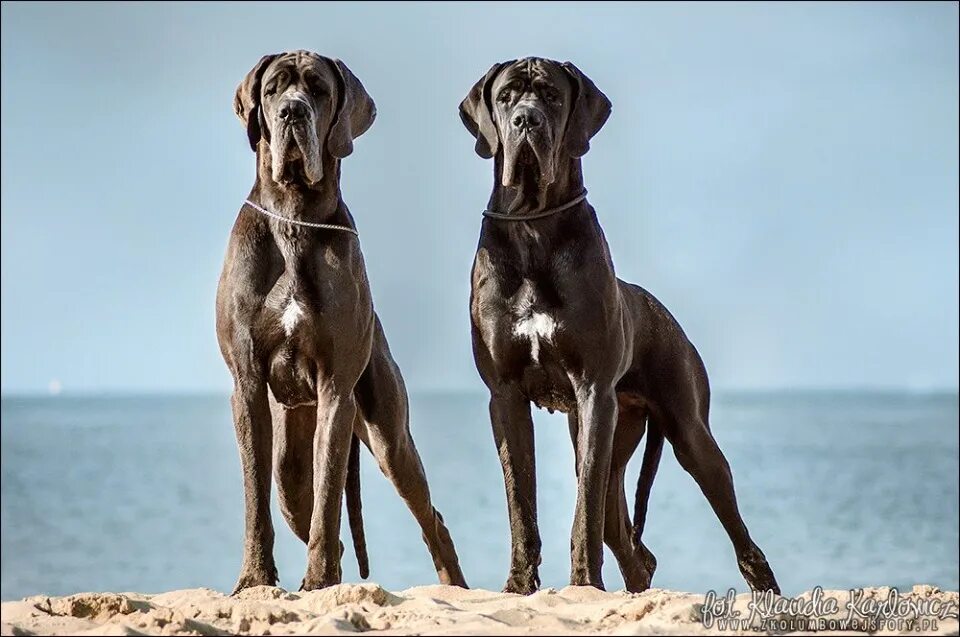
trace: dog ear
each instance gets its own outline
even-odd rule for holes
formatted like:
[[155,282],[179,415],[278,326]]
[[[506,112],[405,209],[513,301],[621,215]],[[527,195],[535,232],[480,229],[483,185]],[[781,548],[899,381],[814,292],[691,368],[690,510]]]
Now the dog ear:
[[489,91],[494,79],[502,68],[513,61],[495,64],[471,89],[459,106],[460,117],[464,125],[476,139],[475,149],[478,155],[484,158],[490,158],[495,155],[499,147],[499,136],[493,119]]
[[376,116],[376,105],[359,80],[341,60],[329,60],[340,79],[340,96],[337,110],[328,135],[327,149],[333,157],[342,158],[349,156],[353,150],[353,140],[365,133],[372,125]]
[[565,145],[569,153],[574,157],[581,157],[586,154],[590,147],[590,140],[602,127],[611,113],[612,105],[609,99],[596,87],[594,83],[573,64],[566,62],[561,65],[571,77],[576,95],[566,124]]
[[262,133],[269,142],[269,131],[266,126],[263,118],[261,104],[261,82],[263,74],[272,61],[281,54],[264,55],[260,60],[247,74],[238,86],[234,98],[234,111],[247,128],[248,138],[252,150],[255,152]]

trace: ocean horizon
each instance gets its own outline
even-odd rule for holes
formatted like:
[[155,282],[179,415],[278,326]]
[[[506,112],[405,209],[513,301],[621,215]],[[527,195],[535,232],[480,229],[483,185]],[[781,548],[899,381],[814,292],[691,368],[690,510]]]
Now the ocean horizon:
[[[227,392],[145,394],[134,392],[75,395],[66,392],[58,396],[10,394],[2,395],[2,488],[0,598],[9,600],[35,594],[58,595],[94,590],[157,591],[206,586],[229,593],[240,568],[244,497]],[[886,585],[904,588],[920,583],[958,589],[958,396],[956,390],[796,390],[717,390],[711,409],[711,428],[732,467],[739,504],[751,535],[767,556],[786,595],[821,586],[830,589]],[[411,429],[426,470],[435,506],[442,512],[453,537],[469,585],[500,590],[509,565],[509,532],[502,476],[487,416],[487,395],[482,391],[412,391]],[[695,483],[679,466],[668,445],[653,489],[644,540],[660,562],[652,586],[693,592],[746,590],[726,535]],[[392,590],[436,582],[436,575],[411,515],[366,450],[361,457],[362,495],[372,580]],[[564,587],[569,577],[569,536],[576,493],[572,451],[563,415],[535,410],[540,531],[543,542],[542,586]],[[280,516],[274,498],[275,551],[282,587],[296,589],[305,568],[305,549]],[[342,528],[344,582],[360,582],[347,528]],[[609,591],[624,586],[611,554],[605,549],[604,580]],[[628,468],[627,499],[632,503],[641,453]]]

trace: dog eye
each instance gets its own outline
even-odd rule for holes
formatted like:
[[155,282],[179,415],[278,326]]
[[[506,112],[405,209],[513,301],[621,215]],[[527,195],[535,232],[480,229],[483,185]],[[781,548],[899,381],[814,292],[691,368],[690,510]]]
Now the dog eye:
[[544,99],[549,102],[555,104],[560,102],[560,96],[558,92],[554,90],[547,90],[544,95]]
[[497,98],[499,102],[507,102],[510,100],[512,93],[512,88],[504,88],[499,94]]
[[276,84],[270,84],[264,91],[265,96],[270,96],[275,94],[277,90],[277,88]]

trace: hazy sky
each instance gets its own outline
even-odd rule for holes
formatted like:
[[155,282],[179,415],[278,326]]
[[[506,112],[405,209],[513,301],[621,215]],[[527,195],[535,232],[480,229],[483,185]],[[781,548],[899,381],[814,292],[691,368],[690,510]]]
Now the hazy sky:
[[715,387],[949,387],[958,384],[958,13],[957,4],[589,4],[420,5],[278,4],[2,5],[2,391],[44,391],[54,377],[69,391],[222,390],[231,386],[214,334],[214,294],[228,233],[254,175],[254,159],[231,105],[235,86],[262,54],[301,47],[344,59],[378,103],[379,118],[343,165],[344,197],[357,219],[378,311],[410,388],[481,388],[469,345],[469,272],[493,172],[458,119],[457,105],[475,81],[496,61],[532,54],[574,61],[611,98],[614,112],[584,160],[585,179],[622,278],[644,285],[672,310],[703,355]]

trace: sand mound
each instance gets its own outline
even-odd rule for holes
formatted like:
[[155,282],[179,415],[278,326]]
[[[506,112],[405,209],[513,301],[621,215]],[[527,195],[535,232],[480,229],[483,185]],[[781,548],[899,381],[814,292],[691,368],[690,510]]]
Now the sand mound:
[[[610,593],[582,587],[542,590],[531,597],[441,586],[422,586],[393,594],[374,584],[336,586],[320,591],[295,593],[272,587],[255,587],[232,597],[207,589],[183,590],[154,595],[131,593],[84,593],[58,598],[39,596],[2,604],[2,635],[54,634],[101,635],[328,634],[371,632],[387,635],[414,634],[477,634],[516,635],[601,633],[618,635],[651,634],[783,634],[785,625],[719,626],[705,627],[702,619],[703,595],[652,589],[641,594]],[[957,592],[944,592],[929,586],[918,586],[901,597],[906,600],[936,600],[952,610],[925,629],[912,631],[918,634],[957,634]],[[825,591],[822,597],[838,599],[837,619],[847,617],[847,591]],[[881,600],[889,597],[890,588],[865,589],[864,598]],[[748,618],[750,594],[738,595],[733,606]],[[781,612],[776,617],[783,622],[795,620],[797,616]],[[881,630],[880,634],[902,632]]]

